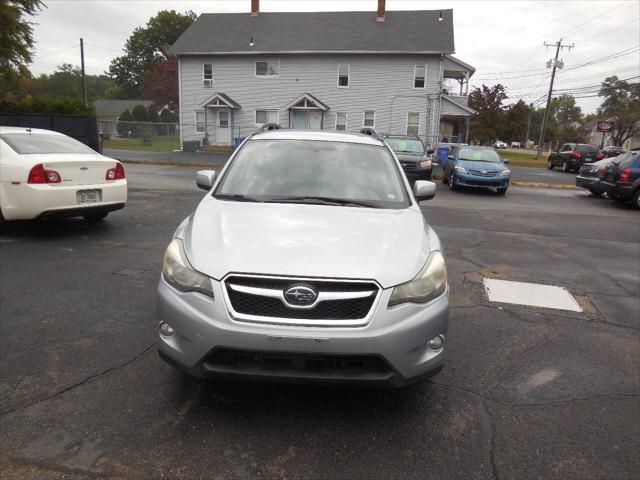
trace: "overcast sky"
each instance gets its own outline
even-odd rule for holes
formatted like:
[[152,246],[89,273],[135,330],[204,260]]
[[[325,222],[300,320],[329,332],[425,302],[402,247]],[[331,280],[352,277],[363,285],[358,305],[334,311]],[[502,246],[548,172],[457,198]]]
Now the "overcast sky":
[[[551,1],[387,0],[387,10],[453,9],[456,56],[477,68],[470,85],[503,83],[511,100],[521,98],[530,103],[545,95],[551,71],[544,64],[553,56],[553,49],[543,47],[543,41],[554,42],[563,37],[563,44],[575,44],[575,48],[561,52],[565,68],[557,74],[556,88],[567,90],[599,84],[605,76],[616,74],[622,79],[640,75],[640,4],[639,0],[579,1]],[[167,1],[135,0],[44,0],[48,7],[34,19],[36,44],[34,61],[30,68],[34,74],[50,73],[61,63],[79,64],[79,38],[84,37],[87,74],[100,74],[106,70],[112,58],[121,54],[124,43],[135,27],[143,25],[161,9],[192,10],[198,14],[208,12],[249,12],[250,0]],[[376,10],[378,0],[261,0],[261,11],[305,11]],[[598,97],[578,99],[585,113],[595,111],[600,102]],[[620,56],[574,69],[570,69],[619,52]]]

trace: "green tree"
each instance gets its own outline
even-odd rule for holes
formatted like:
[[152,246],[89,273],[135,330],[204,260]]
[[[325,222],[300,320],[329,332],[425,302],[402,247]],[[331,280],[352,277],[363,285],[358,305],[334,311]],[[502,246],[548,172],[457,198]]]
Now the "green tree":
[[510,142],[515,141],[523,143],[526,142],[527,131],[530,109],[523,100],[519,100],[518,102],[509,106],[506,112],[506,123],[504,135],[504,140]]
[[0,86],[0,94],[5,94],[5,88],[21,76],[29,76],[28,65],[32,61],[33,35],[33,24],[24,17],[36,15],[46,5],[40,0],[1,0],[0,5]]
[[147,108],[143,105],[140,104],[135,106],[134,107],[131,113],[132,113],[133,121],[140,122],[147,122],[148,120],[148,115]]
[[194,12],[188,11],[183,14],[179,13],[174,10],[169,11],[165,10],[160,12],[149,20],[145,27],[136,28],[125,44],[125,54],[112,60],[108,72],[118,85],[124,89],[131,98],[139,98],[145,75],[159,63],[168,59],[167,47],[174,43],[183,32],[192,24],[196,17]]
[[617,76],[614,76],[606,78],[602,85],[599,93],[604,99],[598,110],[602,117],[613,118],[614,124],[612,138],[613,144],[622,146],[629,138],[640,134],[640,83],[629,83],[623,80],[619,80]]
[[469,107],[477,111],[479,114],[472,118],[470,125],[470,137],[480,144],[490,144],[501,136],[504,131],[506,120],[505,107],[503,103],[507,98],[504,87],[500,84],[491,87],[483,86],[474,88],[469,95]]
[[130,123],[133,119],[132,113],[128,109],[122,112],[118,118],[118,123],[117,121],[116,129],[119,135],[124,136],[129,136],[132,128],[132,124]]

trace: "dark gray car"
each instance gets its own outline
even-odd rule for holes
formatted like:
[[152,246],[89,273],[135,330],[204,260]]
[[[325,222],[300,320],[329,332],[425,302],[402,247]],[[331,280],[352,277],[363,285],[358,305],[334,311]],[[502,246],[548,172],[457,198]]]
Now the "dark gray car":
[[394,152],[399,161],[408,180],[413,183],[417,180],[431,180],[432,174],[432,161],[427,155],[426,149],[420,137],[405,135],[384,136],[384,140]]

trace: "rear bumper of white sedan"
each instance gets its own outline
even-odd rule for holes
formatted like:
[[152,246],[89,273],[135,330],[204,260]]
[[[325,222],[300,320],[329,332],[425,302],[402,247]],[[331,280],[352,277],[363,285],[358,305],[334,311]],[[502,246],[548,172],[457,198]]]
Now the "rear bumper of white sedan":
[[[0,192],[0,205],[2,209],[2,214],[5,220],[26,220],[33,219],[43,216],[78,216],[109,212],[123,208],[127,200],[127,180],[123,179],[106,183],[70,186],[49,184],[36,184],[3,182]],[[81,203],[79,198],[78,191],[99,190],[98,200],[87,203]]]

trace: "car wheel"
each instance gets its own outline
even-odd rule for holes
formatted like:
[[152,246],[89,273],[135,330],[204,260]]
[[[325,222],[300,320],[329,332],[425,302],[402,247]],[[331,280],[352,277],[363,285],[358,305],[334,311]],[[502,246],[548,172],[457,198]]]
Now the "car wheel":
[[452,172],[449,182],[449,189],[452,191],[456,190],[457,187],[454,174]]
[[547,167],[549,170],[553,170],[554,169],[554,165],[551,160],[548,160]]
[[635,208],[640,210],[640,188],[637,188],[633,194],[632,197],[632,206]]
[[593,189],[589,189],[590,192],[593,196],[600,197],[603,195],[603,192]]
[[498,195],[505,195],[507,192],[508,188],[499,188],[496,190]]
[[563,172],[568,172],[570,171],[570,167],[568,162],[565,159],[562,164],[562,168]]
[[108,211],[104,213],[100,213],[85,215],[82,217],[88,222],[97,222],[102,220],[108,215]]

